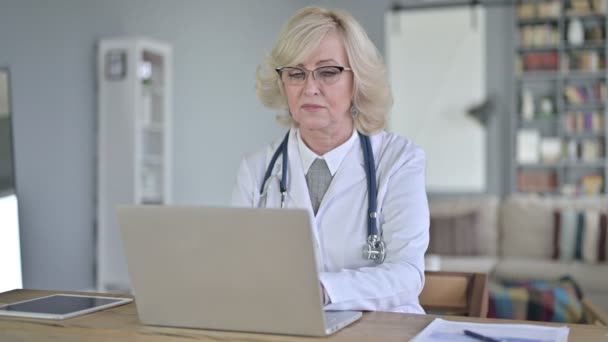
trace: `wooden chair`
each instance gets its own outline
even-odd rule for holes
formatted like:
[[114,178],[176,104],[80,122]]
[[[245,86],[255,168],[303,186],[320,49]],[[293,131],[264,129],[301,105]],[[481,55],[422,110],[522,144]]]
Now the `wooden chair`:
[[608,314],[588,299],[584,298],[582,300],[584,310],[585,310],[591,320],[589,323],[602,326],[608,326]]
[[424,273],[426,277],[425,285],[419,298],[421,306],[429,313],[434,313],[475,317],[486,317],[488,309],[488,295],[487,274],[483,273],[451,272],[440,272],[428,271]]

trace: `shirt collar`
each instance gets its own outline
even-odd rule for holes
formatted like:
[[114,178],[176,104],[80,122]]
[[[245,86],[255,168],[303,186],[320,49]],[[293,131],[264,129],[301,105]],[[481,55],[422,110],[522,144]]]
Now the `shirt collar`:
[[357,137],[357,132],[355,128],[350,138],[345,142],[322,156],[319,156],[306,145],[301,137],[300,130],[296,129],[296,135],[303,169],[305,174],[307,174],[310,167],[316,158],[320,158],[325,160],[332,176],[334,176],[346,155],[350,150]]

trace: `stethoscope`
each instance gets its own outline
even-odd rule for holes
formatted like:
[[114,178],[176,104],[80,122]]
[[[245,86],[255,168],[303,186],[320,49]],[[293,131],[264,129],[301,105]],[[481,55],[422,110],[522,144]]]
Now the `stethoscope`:
[[[382,237],[382,233],[377,225],[377,190],[375,166],[374,158],[369,137],[359,132],[358,131],[363,152],[368,191],[368,232],[366,244],[363,247],[363,258],[367,260],[371,260],[378,264],[383,263],[386,255],[386,249]],[[264,193],[266,183],[271,176],[272,171],[279,156],[282,155],[282,174],[279,184],[281,199],[281,208],[285,208],[285,202],[287,190],[286,182],[287,178],[288,149],[289,131],[273,155],[264,176],[260,191],[261,198]]]

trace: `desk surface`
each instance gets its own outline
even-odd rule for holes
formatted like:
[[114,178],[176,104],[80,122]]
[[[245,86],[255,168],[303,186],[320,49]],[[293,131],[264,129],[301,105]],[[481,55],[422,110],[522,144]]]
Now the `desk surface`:
[[[139,323],[135,305],[132,303],[91,314],[60,321],[29,319],[10,317],[0,317],[0,336],[2,341],[120,341],[270,341],[295,341],[318,340],[320,338],[313,338],[258,334],[237,333],[191,329],[145,326]],[[437,316],[423,315],[373,312],[364,314],[363,318],[357,322],[324,340],[335,341],[406,341],[413,337]],[[569,341],[608,341],[608,328],[594,325],[570,325]],[[55,293],[57,291],[14,290],[0,294],[0,305]],[[450,317],[449,319],[460,321],[504,323],[534,323],[505,320]]]

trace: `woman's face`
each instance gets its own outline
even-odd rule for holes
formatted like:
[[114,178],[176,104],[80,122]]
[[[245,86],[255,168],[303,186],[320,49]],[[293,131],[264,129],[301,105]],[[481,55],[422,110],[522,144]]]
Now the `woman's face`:
[[[353,94],[353,72],[346,70],[333,77],[331,71],[322,69],[315,74],[315,80],[311,72],[306,72],[306,78],[302,84],[286,81],[290,77],[302,77],[301,72],[299,76],[298,71],[293,69],[289,71],[282,71],[283,84],[290,111],[294,119],[299,125],[301,130],[325,130],[329,132],[334,132],[346,129],[352,130],[352,118],[350,111]],[[296,67],[312,71],[321,67],[334,66],[350,68],[342,37],[335,32],[329,32],[303,63],[291,67]]]

